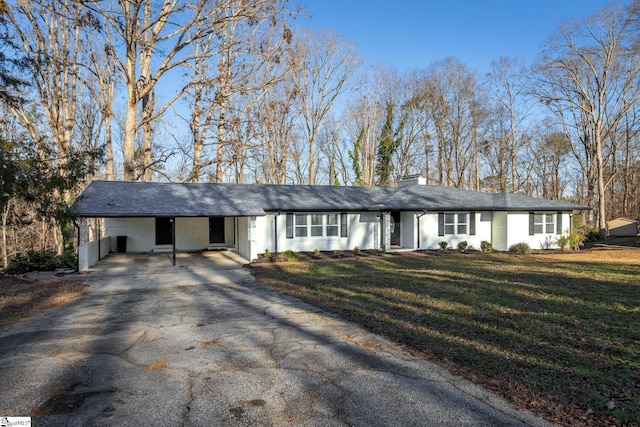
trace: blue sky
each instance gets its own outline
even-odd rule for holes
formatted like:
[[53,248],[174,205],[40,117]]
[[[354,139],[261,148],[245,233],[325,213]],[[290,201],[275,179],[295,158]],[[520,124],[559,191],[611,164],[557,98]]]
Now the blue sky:
[[300,0],[299,4],[311,15],[311,19],[298,19],[301,25],[319,30],[328,29],[355,43],[371,64],[381,63],[395,66],[399,71],[424,68],[436,61],[450,56],[455,57],[481,73],[488,72],[491,61],[502,56],[521,58],[529,64],[534,60],[542,43],[555,31],[563,20],[579,18],[597,11],[610,2],[603,0],[369,0]]

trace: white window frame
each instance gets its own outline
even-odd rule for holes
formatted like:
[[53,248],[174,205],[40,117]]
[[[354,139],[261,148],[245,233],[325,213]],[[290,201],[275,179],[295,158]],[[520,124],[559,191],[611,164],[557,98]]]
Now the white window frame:
[[314,239],[325,238],[341,238],[341,213],[333,213],[312,212],[308,213],[294,213],[294,238],[310,238]]
[[469,235],[469,225],[470,212],[450,212],[448,213],[444,213],[444,235]]
[[[307,214],[294,214],[294,238],[304,238],[309,236],[309,229],[308,218]],[[301,221],[304,219],[304,222]]]
[[[327,237],[340,237],[340,225],[341,213],[327,213],[325,216],[326,220],[325,231]],[[330,218],[334,218],[334,222],[330,221]]]
[[556,215],[552,213],[534,213],[534,234],[556,234]]

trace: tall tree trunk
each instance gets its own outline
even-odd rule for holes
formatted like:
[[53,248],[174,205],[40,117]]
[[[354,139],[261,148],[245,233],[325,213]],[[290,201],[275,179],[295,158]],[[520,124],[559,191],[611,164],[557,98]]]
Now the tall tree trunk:
[[112,118],[111,114],[109,114],[104,116],[105,136],[106,158],[106,179],[109,181],[113,181],[115,176],[113,151],[112,140],[111,120]]

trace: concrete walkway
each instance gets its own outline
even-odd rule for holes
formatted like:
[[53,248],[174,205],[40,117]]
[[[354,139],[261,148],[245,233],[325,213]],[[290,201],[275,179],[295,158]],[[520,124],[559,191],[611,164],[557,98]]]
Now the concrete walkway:
[[131,425],[250,425],[367,426],[409,425],[446,426],[547,426],[546,422],[513,409],[502,399],[450,374],[440,368],[359,327],[326,314],[319,309],[256,284],[240,259],[228,252],[180,255],[175,268],[166,254],[130,256],[113,255],[103,260],[93,272],[82,276],[90,286],[88,295],[73,303],[18,324],[0,335],[0,416],[36,416],[34,426]]

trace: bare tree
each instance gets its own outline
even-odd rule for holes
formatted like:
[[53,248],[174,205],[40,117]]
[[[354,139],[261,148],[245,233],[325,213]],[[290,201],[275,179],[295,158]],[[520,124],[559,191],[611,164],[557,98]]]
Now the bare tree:
[[487,102],[482,102],[483,90],[477,82],[476,75],[467,66],[452,58],[435,63],[427,72],[419,95],[421,106],[429,120],[429,133],[437,143],[437,166],[438,172],[437,183],[441,185],[479,189],[479,169],[478,164],[479,142],[485,140],[481,133],[487,114],[484,108]]
[[[7,11],[7,17],[20,41],[22,51],[28,58],[40,106],[47,120],[49,134],[60,154],[61,160],[70,151],[76,119],[79,76],[78,56],[81,50],[81,27],[93,25],[80,4],[70,0],[51,2],[37,2],[19,0]],[[32,139],[38,144],[47,137],[37,128],[27,104],[10,104],[11,110],[28,130]]]
[[220,183],[228,167],[234,166],[236,179],[244,173],[235,162],[245,163],[248,147],[237,145],[241,140],[249,141],[249,133],[242,134],[238,129],[248,130],[249,112],[253,105],[260,100],[268,86],[280,80],[287,71],[282,65],[285,45],[291,42],[292,34],[284,20],[284,2],[280,0],[250,2],[235,0],[229,2],[217,18],[219,22],[209,36],[195,43],[195,59],[190,66],[193,76],[186,88],[186,97],[193,105],[189,122],[193,137],[193,148],[191,181],[197,181],[204,170],[210,166],[215,167],[210,179]]
[[159,104],[156,95],[157,84],[173,71],[190,63],[205,53],[194,48],[196,41],[205,39],[222,27],[241,20],[250,20],[256,18],[249,11],[262,7],[270,7],[276,0],[256,0],[241,3],[245,6],[240,13],[229,14],[228,10],[240,3],[235,0],[227,0],[213,3],[206,0],[187,1],[175,0],[165,0],[158,2],[147,0],[118,0],[114,3],[104,2],[90,5],[105,18],[114,33],[114,46],[123,46],[122,50],[116,48],[113,56],[127,91],[123,130],[123,163],[125,180],[134,180],[142,176],[148,180],[150,172],[148,165],[136,165],[136,134],[142,129],[143,163],[151,163],[153,122],[164,113],[181,94],[179,90]]
[[315,183],[317,171],[316,156],[316,142],[321,128],[338,98],[348,86],[348,82],[363,62],[354,45],[329,32],[316,33],[310,30],[301,30],[292,47],[293,52],[290,56],[297,96],[299,100],[298,108],[307,150],[307,181],[310,185]]
[[[495,115],[499,117],[494,123],[500,126],[493,130],[499,133],[492,139],[496,144],[498,169],[497,174],[504,182],[509,182],[508,190],[514,193],[518,192],[527,176],[526,172],[527,168],[518,162],[520,151],[530,141],[525,132],[527,119],[529,118],[532,106],[530,101],[531,97],[523,81],[526,76],[526,69],[523,63],[519,60],[502,57],[492,62],[488,82],[490,98],[495,105]],[[507,185],[504,185],[501,191],[507,191]]]
[[640,4],[634,1],[628,9],[618,4],[611,4],[598,13],[579,21],[564,24],[556,34],[547,42],[543,56],[536,65],[537,79],[537,94],[560,119],[572,141],[574,153],[587,179],[589,202],[597,203],[598,225],[602,236],[606,228],[606,189],[615,171],[607,173],[608,158],[614,154],[616,147],[614,131],[627,112],[638,102],[640,87],[637,83],[640,75],[640,59],[633,45],[638,36],[637,16],[640,11]]
[[277,84],[269,87],[251,111],[251,119],[256,129],[257,137],[260,142],[255,149],[254,161],[259,164],[259,174],[255,177],[257,181],[266,183],[285,184],[287,180],[288,164],[292,160],[291,153],[293,142],[296,138],[294,106],[295,96],[290,80],[286,79]]

